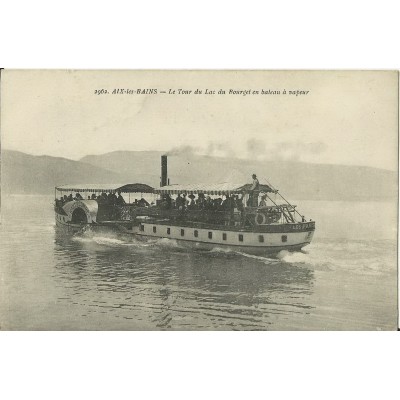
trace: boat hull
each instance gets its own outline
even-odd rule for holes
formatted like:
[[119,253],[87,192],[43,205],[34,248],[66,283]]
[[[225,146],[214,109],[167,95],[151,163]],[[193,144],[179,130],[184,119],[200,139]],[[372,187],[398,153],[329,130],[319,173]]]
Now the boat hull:
[[56,223],[56,227],[60,232],[68,234],[74,234],[80,232],[84,230],[90,226],[89,224],[74,224],[70,222],[65,222],[61,220],[59,215],[56,214],[55,223]]
[[298,251],[312,242],[315,229],[314,223],[276,225],[268,232],[233,229],[229,226],[216,228],[212,227],[203,228],[185,225],[180,226],[169,224],[164,221],[160,222],[156,221],[149,222],[135,221],[127,225],[121,222],[87,223],[75,224],[60,215],[56,214],[56,225],[63,233],[74,234],[82,232],[86,230],[119,233],[128,238],[133,238],[141,240],[164,239],[176,241],[180,247],[203,250],[210,250],[218,248],[228,251],[243,252],[256,255],[271,254],[276,254],[283,250]]
[[[190,249],[207,251],[214,250],[224,252],[230,252],[243,253],[260,256],[265,255],[275,255],[284,250],[289,251],[299,251],[306,246],[310,244],[309,242],[299,243],[299,244],[276,246],[264,246],[260,247],[240,245],[233,246],[221,243],[209,242],[211,243],[198,242],[168,238],[164,237],[160,237],[158,238],[168,240],[172,242],[176,241],[178,247]],[[140,235],[135,234],[136,239],[147,241],[155,237]]]
[[137,238],[163,238],[175,240],[181,245],[186,247],[200,249],[212,249],[217,247],[231,251],[239,251],[257,255],[277,253],[283,250],[295,251],[301,249],[311,243],[314,233],[314,229],[308,229],[300,231],[291,231],[287,232],[287,227],[282,225],[282,231],[270,233],[239,230],[220,229],[209,228],[205,229],[195,227],[181,226],[174,226],[162,224],[150,223],[140,223],[138,232],[135,234]]

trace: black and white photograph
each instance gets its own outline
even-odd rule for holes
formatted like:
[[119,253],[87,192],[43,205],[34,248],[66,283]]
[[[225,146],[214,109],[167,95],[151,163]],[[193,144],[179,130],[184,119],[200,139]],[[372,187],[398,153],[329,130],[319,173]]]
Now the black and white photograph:
[[0,330],[101,331],[117,330],[132,331],[247,331],[396,330],[398,326],[397,279],[398,147],[398,71],[354,71],[151,70],[7,70],[1,70],[1,169]]

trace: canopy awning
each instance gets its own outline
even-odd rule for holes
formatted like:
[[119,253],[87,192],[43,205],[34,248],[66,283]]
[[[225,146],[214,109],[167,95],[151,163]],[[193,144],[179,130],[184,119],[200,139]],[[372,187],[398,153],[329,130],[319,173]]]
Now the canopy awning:
[[[224,195],[239,194],[250,190],[252,184],[248,184],[222,183],[217,184],[202,184],[180,185],[173,185],[165,186],[158,188],[154,189],[154,193],[165,194],[180,194],[184,193],[189,194],[197,194],[201,193],[209,195]],[[276,192],[268,185],[264,184],[260,184],[259,191],[265,193]]]
[[70,192],[110,192],[114,193],[119,191],[123,193],[153,193],[154,189],[150,186],[146,184],[138,183],[132,183],[124,184],[118,183],[120,184],[76,184],[56,186],[56,190],[63,192],[63,191]]

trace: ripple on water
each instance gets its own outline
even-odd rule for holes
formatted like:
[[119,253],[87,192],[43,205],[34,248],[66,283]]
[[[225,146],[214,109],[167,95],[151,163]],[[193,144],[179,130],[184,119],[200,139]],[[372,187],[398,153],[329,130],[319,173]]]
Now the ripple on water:
[[[10,304],[0,304],[0,315],[7,315],[7,320],[1,325],[15,329],[218,329],[225,330],[310,329],[393,329],[396,313],[396,263],[396,241],[389,241],[333,239],[316,241],[303,252],[280,252],[276,257],[258,256],[217,247],[209,251],[195,251],[182,248],[177,241],[166,239],[155,239],[147,241],[127,240],[119,236],[89,232],[74,237],[56,236],[52,210],[42,198],[34,200],[28,212],[24,209],[12,209],[1,228],[0,263],[8,284],[2,289]],[[12,315],[6,310],[14,309]],[[21,229],[22,220],[26,226]]]

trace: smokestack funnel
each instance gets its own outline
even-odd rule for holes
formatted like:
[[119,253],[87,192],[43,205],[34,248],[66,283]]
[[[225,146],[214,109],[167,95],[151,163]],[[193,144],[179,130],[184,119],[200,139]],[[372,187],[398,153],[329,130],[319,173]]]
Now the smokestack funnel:
[[167,186],[168,179],[167,166],[167,155],[162,155],[161,158],[161,187],[166,186]]

